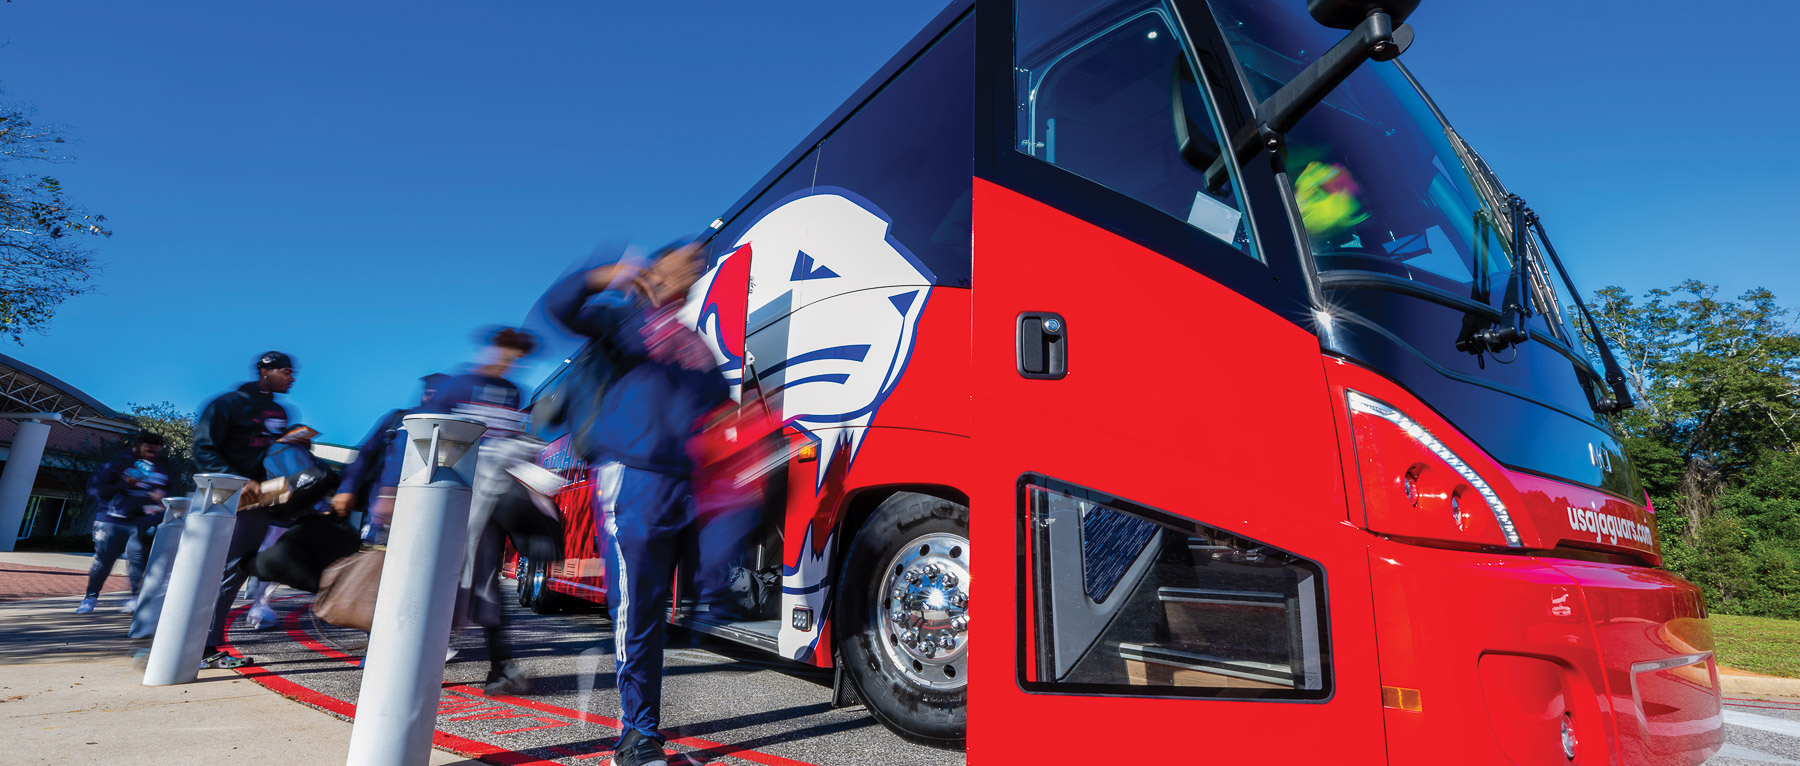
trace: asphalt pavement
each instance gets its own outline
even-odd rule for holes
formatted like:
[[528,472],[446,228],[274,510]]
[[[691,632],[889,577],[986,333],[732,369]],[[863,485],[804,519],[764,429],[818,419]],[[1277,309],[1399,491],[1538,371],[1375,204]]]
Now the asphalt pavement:
[[[672,630],[666,661],[664,724],[673,751],[683,753],[670,766],[703,763],[779,766],[888,765],[948,766],[966,762],[961,752],[926,747],[903,740],[882,727],[862,708],[831,708],[831,673],[681,630]],[[456,637],[457,656],[447,665],[438,723],[440,747],[495,763],[602,763],[618,730],[610,626],[601,612],[538,616],[510,607],[509,636],[537,687],[522,696],[484,695],[478,690],[488,667],[479,632]],[[276,602],[284,620],[274,629],[257,633],[233,632],[232,641],[264,667],[305,690],[276,690],[341,716],[344,712],[314,698],[354,702],[361,671],[352,664],[363,652],[367,635],[318,622],[305,607],[311,597],[297,594]],[[1724,714],[1728,743],[1706,766],[1800,766],[1800,699],[1727,696]]]
[[[965,763],[964,753],[914,744],[891,733],[860,707],[832,708],[831,673],[680,630],[673,630],[665,661],[663,724],[672,751],[685,755],[670,762],[780,766],[946,766]],[[489,667],[479,631],[456,636],[452,643],[459,653],[447,664],[438,720],[438,747],[496,763],[603,763],[619,730],[610,627],[602,612],[538,615],[510,607],[508,637],[536,688],[516,696],[483,694],[479,689]],[[367,634],[324,624],[310,614],[308,594],[283,595],[274,603],[283,619],[272,629],[250,632],[238,621],[228,638],[233,648],[253,658],[255,667],[243,669],[247,677],[293,699],[344,718],[353,714]]]
[[[235,648],[254,657],[256,665],[239,673],[206,670],[199,685],[151,689],[136,684],[139,672],[124,661],[123,616],[116,613],[116,593],[94,615],[74,616],[75,596],[0,602],[0,704],[0,715],[18,734],[3,762],[67,762],[70,757],[122,764],[163,762],[162,754],[138,751],[129,732],[151,730],[170,736],[184,754],[219,763],[336,763],[348,740],[348,726],[294,705],[275,697],[247,696],[230,684],[252,682],[345,720],[353,715],[366,634],[319,623],[307,609],[311,597],[283,590],[276,604],[283,619],[272,629],[252,633],[237,622],[230,638]],[[845,764],[945,766],[964,763],[963,753],[909,743],[877,724],[862,707],[831,708],[831,673],[675,629],[666,661],[664,720],[677,766],[699,763],[822,766]],[[486,695],[478,689],[488,667],[479,632],[456,637],[439,711],[437,746],[490,763],[606,764],[617,729],[610,626],[601,612],[540,616],[510,607],[510,637],[537,688],[518,696]],[[1726,696],[1726,746],[1707,766],[1800,766],[1800,699]],[[207,721],[229,735],[214,739],[193,725]],[[167,721],[171,702],[194,709]],[[85,561],[29,561],[59,569]],[[25,563],[0,556],[0,564]]]
[[1726,744],[1719,754],[1707,761],[1707,766],[1800,766],[1800,702],[1789,700],[1759,699],[1727,697],[1724,712],[1726,731]]

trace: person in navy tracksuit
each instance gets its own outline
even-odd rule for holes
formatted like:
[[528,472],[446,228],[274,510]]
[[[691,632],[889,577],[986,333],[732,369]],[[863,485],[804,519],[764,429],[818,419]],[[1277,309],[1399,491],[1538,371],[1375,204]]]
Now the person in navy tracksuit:
[[623,262],[574,273],[551,288],[545,297],[545,308],[565,327],[589,338],[590,347],[604,349],[613,370],[602,395],[570,396],[595,410],[573,423],[588,431],[586,460],[596,467],[596,487],[608,540],[608,608],[613,621],[624,730],[613,757],[620,766],[667,764],[659,728],[664,630],[679,534],[694,521],[690,482],[695,465],[688,449],[706,417],[729,399],[728,389],[712,354],[699,336],[675,317],[704,266],[699,242],[667,247],[649,265]]
[[518,451],[507,446],[524,431],[523,393],[506,377],[518,361],[536,350],[536,338],[524,331],[511,328],[495,328],[487,333],[484,346],[468,371],[445,380],[436,396],[419,410],[424,413],[460,415],[478,420],[487,426],[480,443],[476,474],[473,478],[465,551],[453,617],[453,632],[476,624],[483,628],[490,668],[483,691],[490,693],[519,694],[529,692],[532,682],[514,658],[504,636],[505,620],[499,586],[499,571],[503,563],[506,535],[494,517],[498,500],[515,480],[505,470]]

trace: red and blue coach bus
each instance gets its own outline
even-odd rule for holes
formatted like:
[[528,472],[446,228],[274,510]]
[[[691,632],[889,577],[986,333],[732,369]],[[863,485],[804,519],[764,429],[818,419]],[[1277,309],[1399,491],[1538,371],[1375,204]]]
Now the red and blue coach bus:
[[[1629,402],[1617,365],[1535,216],[1506,190],[1395,59],[1412,40],[1408,0],[966,0],[954,3],[716,222],[709,271],[690,295],[688,317],[711,345],[742,409],[778,418],[788,449],[762,534],[739,568],[745,607],[727,616],[677,604],[671,621],[819,666],[836,666],[844,688],[894,731],[919,740],[965,743],[974,763],[1026,763],[1129,736],[1134,746],[1264,762],[1696,764],[1721,747],[1720,693],[1700,591],[1661,569],[1653,515],[1611,421]],[[523,565],[525,600],[605,597],[588,484],[566,491],[569,560]],[[546,462],[581,473],[555,448]]]

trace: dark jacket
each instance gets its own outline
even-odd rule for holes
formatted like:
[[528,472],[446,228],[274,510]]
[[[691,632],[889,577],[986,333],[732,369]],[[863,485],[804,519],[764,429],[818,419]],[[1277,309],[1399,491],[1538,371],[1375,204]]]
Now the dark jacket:
[[612,373],[602,396],[592,397],[580,391],[583,380],[572,381],[571,408],[583,400],[596,409],[591,419],[570,417],[571,424],[592,422],[585,459],[592,463],[616,461],[633,468],[684,476],[691,474],[694,466],[687,449],[689,440],[697,433],[700,419],[728,399],[729,389],[717,368],[695,369],[652,359],[646,342],[645,321],[651,309],[646,300],[626,292],[608,291],[589,299],[585,272],[578,271],[552,287],[545,297],[545,305],[552,317],[572,331],[588,337],[592,350],[604,349],[612,364]]
[[284,433],[288,425],[287,411],[271,394],[262,390],[257,382],[252,381],[214,399],[206,405],[199,417],[192,450],[197,472],[234,474],[258,481],[267,480],[262,465],[262,457],[269,446]]
[[[103,520],[144,524],[156,520],[152,514],[162,509],[160,501],[151,495],[155,492],[162,492],[165,497],[175,495],[175,473],[170,463],[162,457],[146,460],[138,458],[132,450],[127,452],[108,462],[92,475],[86,491],[99,502]],[[147,507],[156,510],[146,512]]]
[[519,388],[510,381],[472,371],[454,376],[445,382],[429,402],[419,408],[417,412],[432,414],[452,414],[475,418],[489,427],[483,438],[498,438],[522,430],[523,413],[521,409],[523,396]]
[[356,494],[355,504],[360,507],[367,503],[383,472],[382,467],[389,450],[389,446],[402,426],[402,418],[411,411],[395,409],[385,415],[358,446],[356,458],[345,468],[339,491]]

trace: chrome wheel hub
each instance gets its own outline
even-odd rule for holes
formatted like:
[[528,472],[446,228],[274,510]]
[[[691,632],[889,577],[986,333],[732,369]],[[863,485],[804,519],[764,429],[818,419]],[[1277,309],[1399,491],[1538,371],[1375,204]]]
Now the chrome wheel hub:
[[966,669],[969,592],[969,543],[964,537],[946,533],[933,533],[916,538],[901,548],[885,568],[875,617],[884,652],[910,683],[936,690],[954,690],[967,685]]

